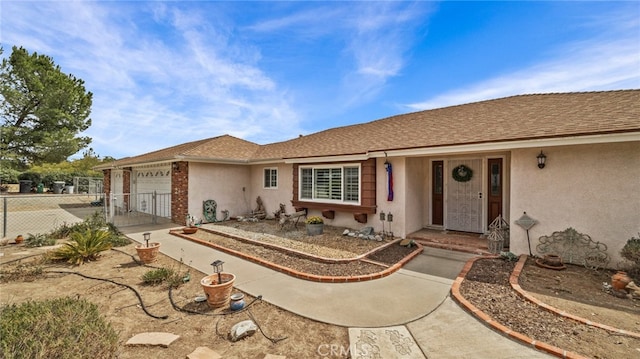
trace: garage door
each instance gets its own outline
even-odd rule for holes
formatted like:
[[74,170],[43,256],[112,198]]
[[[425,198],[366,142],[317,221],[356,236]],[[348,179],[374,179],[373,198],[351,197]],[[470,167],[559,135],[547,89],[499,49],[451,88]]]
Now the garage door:
[[136,211],[152,214],[155,214],[162,217],[171,217],[170,211],[171,195],[171,171],[169,166],[151,167],[136,169],[133,171],[135,180],[134,186],[135,190],[135,201],[131,201],[136,205]]

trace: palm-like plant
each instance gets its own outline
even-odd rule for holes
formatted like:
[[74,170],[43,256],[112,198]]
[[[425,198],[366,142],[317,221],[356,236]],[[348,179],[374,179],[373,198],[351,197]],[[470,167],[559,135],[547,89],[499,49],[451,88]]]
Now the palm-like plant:
[[70,241],[66,243],[60,248],[53,252],[51,258],[55,260],[65,260],[70,263],[75,265],[79,265],[89,261],[95,260],[100,256],[100,252],[107,250],[111,248],[110,233],[107,231],[97,229],[88,229],[83,232],[74,232],[70,234]]

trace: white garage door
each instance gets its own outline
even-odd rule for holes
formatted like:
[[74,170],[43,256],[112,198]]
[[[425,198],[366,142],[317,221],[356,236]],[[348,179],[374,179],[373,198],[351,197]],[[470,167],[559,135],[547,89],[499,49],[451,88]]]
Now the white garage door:
[[[164,166],[160,167],[151,167],[135,169],[133,172],[135,180],[134,186],[135,190],[135,203],[137,211],[157,215],[163,217],[171,217],[170,209],[171,199],[171,171],[169,166]],[[155,213],[153,204],[155,201]]]

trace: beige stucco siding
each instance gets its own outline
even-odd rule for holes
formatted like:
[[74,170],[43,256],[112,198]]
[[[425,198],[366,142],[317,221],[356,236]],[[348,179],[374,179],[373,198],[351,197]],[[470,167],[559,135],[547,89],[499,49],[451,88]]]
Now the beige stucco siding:
[[406,158],[407,168],[407,193],[404,212],[406,217],[404,231],[398,231],[403,233],[402,236],[406,236],[406,234],[414,232],[423,228],[426,221],[428,209],[429,199],[427,195],[428,186],[430,177],[429,162],[427,158]]
[[[385,222],[385,231],[391,230],[395,237],[404,237],[406,234],[406,224],[407,218],[406,214],[407,200],[408,195],[407,190],[408,175],[407,172],[407,159],[404,157],[394,157],[392,158],[381,158],[377,160],[376,176],[377,210],[377,214],[369,216],[368,225],[373,226],[377,232],[382,230],[382,223],[379,219],[379,213],[384,211],[386,215],[393,213],[393,222]],[[385,160],[392,164],[394,198],[392,202],[387,200],[387,172],[384,164]]]
[[[257,165],[251,166],[251,181],[249,186],[250,190],[247,194],[249,199],[248,210],[255,210],[257,206],[256,198],[260,196],[268,216],[272,217],[274,213],[278,210],[281,203],[285,205],[287,213],[292,213],[294,210],[291,203],[292,197],[292,190],[293,166],[290,164],[267,164],[263,165]],[[268,168],[276,168],[278,177],[276,188],[265,188],[264,183],[264,170]]]
[[221,210],[229,210],[231,216],[236,216],[245,213],[252,206],[251,201],[256,202],[249,197],[251,172],[249,166],[215,164],[195,163],[193,162],[189,164],[189,213],[199,218],[203,218],[203,201],[208,200],[215,200],[217,204],[217,219],[223,219]]
[[608,252],[612,259],[610,266],[615,267],[620,258],[619,252],[628,239],[640,231],[640,142],[542,148],[547,157],[547,163],[545,169],[537,169],[536,156],[541,149],[516,150],[512,152],[511,171],[511,250],[516,253],[528,253],[526,232],[514,223],[525,211],[531,217],[539,221],[529,232],[533,254],[537,254],[535,249],[539,237],[571,227],[582,233],[588,234],[593,240],[605,243],[608,247]]

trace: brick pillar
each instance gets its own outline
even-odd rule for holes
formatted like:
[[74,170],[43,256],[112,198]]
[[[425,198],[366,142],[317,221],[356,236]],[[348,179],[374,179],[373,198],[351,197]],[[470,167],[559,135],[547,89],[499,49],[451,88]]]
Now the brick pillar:
[[183,225],[186,225],[186,216],[188,213],[188,178],[189,166],[188,162],[182,161],[172,163],[171,178],[171,212],[172,222]]
[[103,193],[104,191],[106,197],[105,200],[107,202],[111,192],[110,186],[111,188],[111,169],[106,169],[108,170],[103,170]]
[[128,168],[124,168],[123,173],[123,192],[126,193],[131,193],[131,173],[132,169],[133,168],[129,167]]

